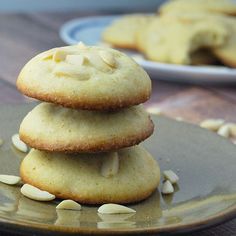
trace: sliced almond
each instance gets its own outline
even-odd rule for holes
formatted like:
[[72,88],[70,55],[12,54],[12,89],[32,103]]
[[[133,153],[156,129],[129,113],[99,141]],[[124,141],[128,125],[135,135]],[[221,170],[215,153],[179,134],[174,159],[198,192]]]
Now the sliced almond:
[[180,122],[185,120],[181,117],[179,116],[177,117],[175,117],[176,122],[177,121],[181,121]]
[[166,180],[163,184],[161,190],[162,193],[165,194],[171,194],[175,191],[174,190],[173,186],[169,180]]
[[64,61],[65,60],[68,53],[69,52],[64,51],[66,50],[60,49],[56,49],[53,55],[53,61],[57,62]]
[[24,142],[20,140],[19,135],[20,134],[14,134],[12,137],[12,142],[15,148],[16,148],[20,151],[22,152],[26,152],[28,151],[28,147],[27,146]]
[[165,170],[164,172],[163,170],[163,175],[164,179],[168,180],[173,184],[177,183],[179,180],[179,178],[176,173],[175,173],[171,170]]
[[9,175],[0,175],[0,182],[10,185],[15,185],[19,183],[20,183],[21,179],[19,176]]
[[109,155],[105,157],[102,164],[101,168],[101,172],[102,176],[107,177],[111,177],[117,174],[119,169],[119,157],[117,152],[113,152],[106,155]]
[[86,49],[87,47],[81,40],[77,45],[79,49]]
[[212,131],[216,131],[223,125],[225,121],[222,119],[209,119],[202,121],[200,124],[201,127],[204,128],[205,128]]
[[62,77],[68,77],[75,78],[79,80],[88,80],[90,78],[89,74],[83,73],[82,74],[81,70],[76,67],[69,64],[65,64],[67,65],[61,65],[54,69],[53,73],[57,76]]
[[161,115],[162,113],[161,109],[159,107],[155,106],[151,107],[146,108],[146,111],[151,114],[157,115]]
[[71,210],[81,210],[81,205],[78,203],[72,200],[64,200],[56,206],[56,209]]
[[55,196],[46,191],[43,191],[33,186],[28,184],[24,184],[21,189],[21,193],[25,196],[33,200],[40,201],[50,201],[56,198],[55,197]]
[[106,51],[99,51],[99,55],[105,63],[112,67],[115,67],[116,65],[116,61],[114,57],[110,52]]
[[229,138],[230,134],[230,129],[228,125],[227,124],[222,126],[221,126],[217,132],[218,134],[224,137]]
[[53,49],[49,50],[43,53],[42,55],[42,59],[45,60],[52,59],[53,57],[53,55],[56,49]]
[[68,62],[70,64],[78,66],[82,66],[85,62],[85,57],[82,55],[67,55],[66,58],[66,62]]
[[98,212],[101,214],[116,214],[133,213],[137,212],[135,210],[122,205],[110,203],[109,204],[105,204],[101,206],[98,208]]

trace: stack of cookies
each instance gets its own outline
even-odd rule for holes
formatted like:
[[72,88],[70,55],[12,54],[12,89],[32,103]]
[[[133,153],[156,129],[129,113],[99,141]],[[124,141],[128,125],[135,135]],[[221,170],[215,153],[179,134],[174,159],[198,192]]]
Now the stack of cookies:
[[111,202],[116,203],[127,203],[139,201],[148,197],[158,186],[160,179],[160,172],[158,164],[145,149],[137,145],[153,133],[154,126],[149,116],[140,104],[149,99],[151,91],[151,82],[146,72],[130,58],[124,54],[114,49],[97,47],[90,47],[80,43],[77,45],[51,49],[36,56],[25,65],[21,72],[17,81],[17,87],[25,95],[43,101],[27,114],[20,127],[20,139],[33,148],[21,163],[20,173],[24,182],[49,192],[62,199],[72,199],[81,203],[94,204]]

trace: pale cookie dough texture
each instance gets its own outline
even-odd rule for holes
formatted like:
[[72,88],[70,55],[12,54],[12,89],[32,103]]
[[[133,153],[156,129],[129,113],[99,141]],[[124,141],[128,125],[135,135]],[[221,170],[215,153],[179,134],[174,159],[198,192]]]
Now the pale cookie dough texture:
[[99,111],[95,111],[77,110],[63,107],[58,105],[47,103],[41,103],[26,115],[20,127],[20,138],[31,147],[42,150],[64,152],[97,152],[115,150],[126,147],[135,145],[149,137],[153,132],[154,126],[149,116],[141,105],[131,107],[116,111],[103,112]]
[[53,153],[49,153],[32,149],[22,162],[20,171],[23,181],[53,194],[58,198],[67,199],[71,199],[83,203],[93,204],[108,203],[126,203],[139,201],[148,197],[158,186],[160,179],[160,170],[157,163],[146,150],[139,146],[135,146],[130,148],[126,148],[118,151],[119,163],[118,173],[110,177],[104,177],[101,173],[101,167],[103,163],[109,157],[109,153],[91,154],[81,154],[73,155]]
[[236,5],[235,1],[231,0],[177,0],[173,1],[170,1],[160,7],[158,11],[162,14],[171,14],[177,12],[181,12],[183,13],[195,11],[207,11],[211,13],[221,13],[231,15],[236,15]]
[[228,34],[226,25],[222,22],[220,17],[208,17],[203,14],[199,16],[197,12],[196,14],[189,14],[181,17],[177,16],[169,17],[156,17],[150,24],[145,31],[145,35],[143,45],[145,55],[148,59],[160,62],[178,64],[192,64],[191,57],[192,53],[200,49],[205,48],[211,48],[222,45],[227,40]]
[[223,21],[224,21],[229,29],[230,34],[225,43],[221,46],[213,49],[213,53],[226,65],[232,67],[236,67],[236,21],[235,17],[224,17]]
[[104,31],[102,36],[104,41],[111,44],[116,47],[126,48],[133,49],[137,49],[136,41],[137,33],[150,22],[153,17],[153,16],[144,15],[138,14],[134,14],[132,15],[126,15],[120,18],[113,21]]
[[27,96],[35,98],[39,100],[50,102],[73,108],[93,110],[112,110],[136,105],[144,102],[149,99],[151,91],[151,80],[145,71],[132,59],[119,51],[109,48],[104,48],[93,46],[86,46],[82,44],[77,45],[55,48],[40,54],[29,61],[23,68],[19,75],[17,82],[17,86],[20,91]]

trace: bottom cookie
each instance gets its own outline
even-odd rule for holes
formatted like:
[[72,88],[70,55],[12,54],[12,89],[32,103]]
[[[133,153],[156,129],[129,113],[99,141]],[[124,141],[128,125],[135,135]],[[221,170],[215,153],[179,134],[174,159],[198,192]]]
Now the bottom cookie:
[[158,186],[160,179],[160,170],[158,164],[146,150],[138,145],[133,147],[120,150],[116,153],[82,154],[70,155],[72,154],[50,153],[32,149],[22,162],[20,171],[23,181],[53,194],[58,198],[67,199],[72,199],[79,202],[88,204],[115,203],[128,203],[140,201],[148,197]]

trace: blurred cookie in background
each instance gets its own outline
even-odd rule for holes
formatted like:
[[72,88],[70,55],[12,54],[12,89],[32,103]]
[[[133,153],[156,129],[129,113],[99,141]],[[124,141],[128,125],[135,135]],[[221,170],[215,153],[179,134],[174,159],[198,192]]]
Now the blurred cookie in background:
[[215,56],[211,50],[207,49],[200,49],[190,54],[190,58],[192,66],[193,65],[222,65],[222,64],[219,59]]
[[236,15],[236,5],[234,1],[230,0],[177,0],[173,1],[169,1],[165,4],[162,5],[158,10],[159,13],[164,14],[170,14],[178,12],[187,13],[185,12],[202,11],[207,11],[211,13],[218,13],[230,15]]
[[120,47],[126,49],[134,49],[140,52],[147,60],[172,64],[197,65],[224,65],[230,67],[236,67],[236,19],[232,16],[236,14],[236,3],[229,0],[208,0],[203,2],[203,0],[177,0],[173,1],[169,1],[162,5],[158,11],[160,14],[147,15],[143,14],[130,15],[126,15],[111,23],[105,30],[103,34],[103,40],[115,47]]
[[136,49],[137,48],[136,43],[136,35],[139,30],[146,26],[150,22],[153,17],[154,16],[149,15],[139,14],[134,14],[132,15],[125,15],[125,16],[114,21],[111,25],[107,27],[103,33],[103,38],[106,42],[111,44],[116,47],[132,49]]
[[224,44],[214,49],[213,52],[218,59],[224,64],[230,67],[236,67],[236,21],[235,17],[225,17],[224,20],[225,24],[226,23],[230,33],[229,36]]
[[145,56],[150,60],[167,63],[180,64],[192,64],[190,55],[194,52],[200,49],[205,48],[213,48],[218,46],[223,45],[227,38],[229,33],[226,28],[226,25],[217,17],[206,17],[197,19],[185,18],[188,19],[184,21],[179,19],[178,17],[156,17],[145,30],[144,52]]

